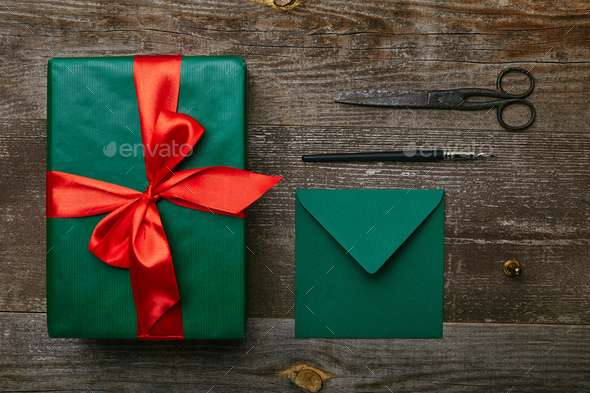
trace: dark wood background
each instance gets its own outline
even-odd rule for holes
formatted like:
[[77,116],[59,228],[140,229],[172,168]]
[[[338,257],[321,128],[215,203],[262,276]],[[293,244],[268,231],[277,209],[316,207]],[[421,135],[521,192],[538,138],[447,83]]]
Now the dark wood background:
[[[337,392],[500,391],[590,391],[590,222],[589,148],[590,6],[586,1],[490,0],[418,1],[310,0],[282,8],[267,6],[272,2],[191,0],[145,2],[25,1],[7,1],[0,6],[0,391],[137,391],[268,392],[305,391],[279,372],[299,363],[318,368],[316,375],[330,375],[320,391]],[[249,221],[249,327],[246,340],[167,343],[47,338],[45,319],[45,229],[46,65],[50,57],[133,55],[138,54],[239,55],[248,62],[250,82],[249,166],[254,171],[286,178],[251,209]],[[337,340],[293,338],[294,272],[294,190],[298,188],[442,188],[446,189],[444,340]],[[537,109],[537,122],[524,132],[509,132],[498,126],[495,112],[413,111],[341,106],[331,101],[338,92],[366,88],[494,88],[496,75],[510,65],[531,70],[537,85],[529,99]],[[304,164],[300,155],[324,151],[395,150],[413,145],[491,150],[498,158],[478,162],[339,164]],[[523,275],[511,279],[502,272],[503,261],[515,257],[523,267]],[[300,384],[320,383],[300,377]]]

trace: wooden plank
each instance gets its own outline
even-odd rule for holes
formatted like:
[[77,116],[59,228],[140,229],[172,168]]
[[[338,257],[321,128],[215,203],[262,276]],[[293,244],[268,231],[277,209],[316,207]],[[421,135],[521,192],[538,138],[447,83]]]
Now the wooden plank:
[[[336,377],[327,379],[321,391],[586,391],[590,389],[588,273],[590,198],[588,179],[588,83],[590,79],[590,15],[583,0],[497,2],[492,0],[414,1],[304,1],[280,11],[254,1],[181,0],[146,4],[140,1],[87,3],[80,0],[45,2],[8,0],[0,9],[0,201],[0,328],[1,332],[0,391],[131,391],[303,391],[277,373],[303,363]],[[293,318],[294,278],[294,189],[299,188],[444,188],[447,192],[444,321],[537,323],[542,325],[445,324],[444,340],[294,340],[292,319],[251,319],[246,339],[237,341],[151,342],[49,339],[45,334],[44,205],[46,62],[50,57],[132,55],[137,54],[240,55],[248,61],[250,81],[250,170],[287,177],[251,209],[249,225],[249,304],[251,317]],[[529,68],[537,81],[531,100],[537,110],[537,122],[525,132],[513,133],[500,129],[493,112],[414,111],[351,107],[332,103],[337,92],[367,88],[451,88],[469,86],[493,88],[497,73],[508,65]],[[499,158],[483,162],[427,164],[303,164],[298,157],[310,152],[400,149],[414,144],[424,147],[491,149]],[[500,269],[507,258],[520,260],[524,274],[508,279]],[[506,87],[523,88],[511,79]]]
[[[294,264],[294,189],[299,188],[442,188],[446,190],[446,240],[444,320],[450,322],[500,322],[589,324],[588,303],[589,274],[586,263],[590,248],[588,218],[590,214],[589,170],[586,156],[571,153],[590,151],[590,142],[583,132],[567,132],[548,134],[541,138],[532,138],[518,133],[507,136],[502,132],[468,133],[469,143],[462,142],[467,131],[441,129],[417,137],[417,129],[384,128],[251,127],[249,135],[250,169],[262,173],[286,176],[282,182],[253,206],[250,212],[248,244],[253,253],[249,255],[249,307],[251,317],[293,318]],[[3,268],[0,272],[0,311],[45,312],[44,239],[44,213],[45,123],[38,120],[2,120],[0,124],[0,151],[10,153],[1,155],[0,191],[1,255]],[[475,162],[447,162],[436,164],[377,163],[373,164],[314,164],[301,162],[300,155],[313,152],[366,150],[389,150],[406,146],[416,141],[422,146],[432,145],[452,147],[492,148],[498,158]],[[514,257],[523,264],[523,275],[516,278],[505,277],[501,268],[503,261]]]
[[[415,165],[395,163],[369,164],[321,164],[301,163],[299,156],[310,152],[380,150],[389,150],[406,146],[415,141],[425,146],[468,146],[462,139],[467,131],[443,130],[416,137],[416,129],[292,128],[255,128],[253,139],[250,157],[251,167],[267,173],[278,173],[287,176],[276,190],[252,209],[251,225],[259,234],[251,239],[251,248],[256,255],[251,266],[250,306],[252,315],[284,317],[293,304],[275,301],[282,294],[292,300],[293,267],[283,260],[294,261],[294,223],[293,201],[295,188],[442,188],[446,190],[445,322],[472,322],[589,323],[587,302],[589,275],[585,266],[590,247],[588,228],[589,209],[587,157],[569,154],[590,147],[584,133],[558,133],[535,139],[512,133],[509,139],[494,132],[469,134],[469,141],[476,147],[492,146],[497,158],[487,161]],[[502,262],[513,257],[522,262],[524,275],[509,279],[501,271]],[[263,299],[276,299],[266,304]]]
[[292,365],[305,364],[337,377],[327,379],[320,392],[423,392],[427,391],[446,392],[526,392],[549,391],[560,392],[587,391],[590,387],[590,326],[473,324],[444,324],[444,340],[419,340],[293,339],[294,320],[266,319],[253,319],[249,321],[246,339],[240,340],[223,340],[172,342],[152,342],[104,340],[54,339],[47,337],[44,314],[18,314],[2,313],[0,317],[0,329],[3,338],[0,342],[0,391],[163,391],[241,392],[260,391],[271,392],[306,391],[275,375]]
[[589,56],[590,18],[584,1],[521,1],[516,4],[488,0],[452,1],[444,3],[395,1],[369,3],[362,0],[344,2],[333,0],[307,2],[284,13],[255,2],[204,0],[146,4],[134,0],[123,5],[110,2],[91,7],[81,0],[48,3],[10,1],[0,11],[1,58],[0,79],[0,118],[45,118],[46,61],[54,56],[102,56],[167,53],[182,53],[188,55],[210,55],[233,54],[243,56],[249,64],[251,100],[250,120],[253,124],[341,126],[384,126],[486,130],[500,130],[493,113],[442,111],[415,112],[348,107],[331,102],[337,92],[362,88],[451,88],[466,86],[494,88],[496,75],[505,66],[520,66],[531,70],[538,84],[531,100],[537,109],[538,119],[527,135],[577,130],[586,124],[589,116],[587,86],[590,79]]
[[0,182],[0,258],[2,265],[0,272],[0,310],[5,311],[45,311],[45,188],[46,140],[45,121],[34,120],[8,121],[0,121]]

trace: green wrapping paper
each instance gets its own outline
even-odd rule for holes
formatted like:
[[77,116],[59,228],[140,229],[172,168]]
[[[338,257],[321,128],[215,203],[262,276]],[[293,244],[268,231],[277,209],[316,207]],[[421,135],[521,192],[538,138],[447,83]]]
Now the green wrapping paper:
[[[148,184],[143,154],[138,107],[133,74],[133,57],[108,58],[66,58],[50,60],[48,72],[48,108],[47,169],[79,175],[139,190],[145,190]],[[160,199],[158,208],[170,247],[181,301],[185,339],[214,338],[239,338],[244,336],[246,321],[246,219],[185,208]],[[95,227],[107,214],[80,218],[47,218],[47,302],[49,335],[53,337],[124,338],[137,338],[137,317],[128,270],[111,266],[101,261],[88,250],[89,240]],[[246,169],[247,72],[245,62],[239,57],[182,57],[178,112],[188,114],[197,120],[205,129],[191,156],[184,158],[175,170],[181,170],[211,166],[228,166]]]

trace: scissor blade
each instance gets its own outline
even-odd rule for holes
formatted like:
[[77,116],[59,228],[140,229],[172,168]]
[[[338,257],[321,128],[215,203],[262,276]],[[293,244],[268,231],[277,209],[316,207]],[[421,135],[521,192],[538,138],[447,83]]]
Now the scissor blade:
[[373,91],[360,91],[343,93],[337,96],[334,101],[339,103],[355,105],[389,107],[402,108],[428,108],[428,91],[396,90]]

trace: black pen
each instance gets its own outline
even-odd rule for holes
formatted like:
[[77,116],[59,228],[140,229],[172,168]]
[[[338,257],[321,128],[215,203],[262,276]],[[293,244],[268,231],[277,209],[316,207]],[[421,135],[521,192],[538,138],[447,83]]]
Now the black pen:
[[308,162],[340,162],[363,161],[385,161],[408,162],[428,162],[446,160],[469,160],[479,158],[489,158],[494,156],[488,153],[464,152],[459,152],[436,150],[430,150],[426,151],[423,150],[419,151],[407,151],[385,152],[346,153],[330,154],[302,155],[302,160]]

